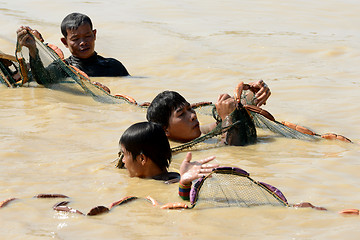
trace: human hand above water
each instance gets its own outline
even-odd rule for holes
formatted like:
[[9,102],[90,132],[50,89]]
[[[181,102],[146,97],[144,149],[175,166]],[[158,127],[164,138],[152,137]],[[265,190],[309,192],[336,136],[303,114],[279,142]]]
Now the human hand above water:
[[188,152],[185,158],[180,167],[180,174],[181,176],[180,183],[184,185],[189,185],[192,181],[204,176],[211,172],[213,169],[219,166],[219,164],[207,164],[211,161],[215,159],[215,155],[198,161],[191,162],[192,156],[191,152]]
[[30,34],[32,34],[42,42],[44,41],[43,37],[42,37],[41,33],[36,30],[31,29],[29,26],[22,26],[16,31],[17,35],[17,39],[19,44],[28,48],[31,56],[34,57],[36,56],[36,45],[34,37]]

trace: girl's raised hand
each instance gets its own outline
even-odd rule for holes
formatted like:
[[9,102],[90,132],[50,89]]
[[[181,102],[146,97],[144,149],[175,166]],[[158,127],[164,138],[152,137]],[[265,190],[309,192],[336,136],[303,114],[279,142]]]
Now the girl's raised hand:
[[219,164],[207,164],[211,161],[215,159],[215,155],[198,161],[191,162],[192,156],[191,152],[188,152],[185,158],[180,167],[180,174],[181,176],[180,183],[184,185],[189,185],[192,181],[204,176],[211,172],[214,168],[219,167]]

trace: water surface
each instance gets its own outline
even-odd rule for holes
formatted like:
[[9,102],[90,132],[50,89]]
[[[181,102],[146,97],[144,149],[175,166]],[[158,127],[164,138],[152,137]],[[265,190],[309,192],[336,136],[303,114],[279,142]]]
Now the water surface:
[[[248,171],[254,179],[269,183],[280,188],[291,203],[306,201],[329,208],[329,212],[321,212],[310,209],[292,209],[268,207],[172,211],[160,210],[141,200],[114,209],[111,213],[94,217],[57,213],[51,208],[59,199],[33,199],[34,195],[41,193],[60,193],[70,196],[71,206],[84,212],[97,205],[107,205],[128,195],[143,197],[150,195],[162,203],[179,200],[176,185],[167,185],[150,180],[130,179],[125,170],[115,169],[113,160],[117,157],[119,139],[124,130],[133,123],[145,120],[145,112],[133,106],[98,103],[89,97],[43,88],[26,88],[10,89],[0,86],[0,160],[0,200],[12,197],[20,198],[1,210],[1,239],[8,239],[218,239],[357,239],[360,234],[358,226],[359,217],[343,217],[336,212],[344,208],[360,208],[360,188],[359,145],[333,141],[310,142],[271,137],[269,133],[260,132],[259,144],[245,147],[224,147],[193,152],[194,160],[216,154],[218,164],[239,167]],[[231,93],[239,81],[249,82],[264,79],[272,89],[272,95],[265,108],[279,120],[286,120],[309,127],[319,133],[333,132],[344,135],[356,142],[360,142],[359,69],[360,62],[359,3],[351,0],[341,1],[267,1],[229,0],[216,2],[202,1],[79,1],[48,1],[0,0],[0,50],[13,55],[15,49],[16,29],[22,25],[28,25],[40,31],[46,41],[59,46],[68,57],[69,52],[60,42],[60,22],[68,13],[77,11],[89,15],[98,31],[96,49],[100,55],[116,57],[125,65],[133,77],[123,78],[96,79],[110,87],[112,92],[130,95],[140,102],[149,101],[161,91],[167,89],[179,91],[191,102],[204,101],[215,101],[220,93]],[[177,171],[186,153],[174,155],[171,170]],[[201,122],[210,122],[208,118],[199,115]]]

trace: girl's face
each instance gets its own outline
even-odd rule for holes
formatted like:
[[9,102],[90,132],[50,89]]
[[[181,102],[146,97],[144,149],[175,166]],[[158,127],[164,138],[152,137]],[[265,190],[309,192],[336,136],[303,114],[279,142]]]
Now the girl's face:
[[141,165],[141,160],[140,156],[136,157],[136,159],[133,159],[133,157],[131,153],[127,151],[123,145],[121,145],[121,151],[123,152],[124,156],[122,160],[122,161],[124,164],[129,173],[130,177],[143,177],[143,172],[144,168],[142,164]]

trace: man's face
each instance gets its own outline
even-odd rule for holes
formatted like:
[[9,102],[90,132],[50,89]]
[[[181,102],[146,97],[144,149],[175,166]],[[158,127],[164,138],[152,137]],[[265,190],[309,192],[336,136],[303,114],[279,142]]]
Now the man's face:
[[166,134],[169,139],[177,141],[186,142],[193,140],[201,135],[199,124],[195,111],[191,108],[189,103],[186,103],[185,105],[177,109],[173,110],[170,116],[168,128],[166,130]]
[[89,24],[82,24],[76,29],[67,29],[67,34],[68,34],[66,38],[62,38],[61,40],[65,46],[69,49],[72,55],[81,59],[85,59],[91,57],[94,53],[95,44],[96,36],[96,29],[92,30]]

